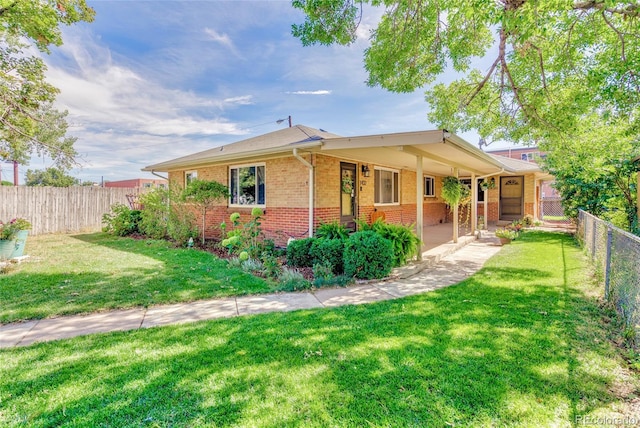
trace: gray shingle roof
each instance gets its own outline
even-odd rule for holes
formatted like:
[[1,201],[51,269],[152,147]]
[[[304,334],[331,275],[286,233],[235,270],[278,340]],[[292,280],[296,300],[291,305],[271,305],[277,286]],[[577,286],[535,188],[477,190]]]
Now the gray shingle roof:
[[524,161],[503,156],[487,153],[492,157],[504,165],[518,172],[536,172],[541,171],[540,166],[533,162]]
[[283,150],[288,150],[293,148],[299,144],[309,143],[323,139],[335,138],[341,136],[321,130],[302,125],[295,125],[295,126],[282,129],[272,132],[210,149],[168,161],[148,166],[142,170],[153,170],[164,171],[184,165],[208,162],[214,162],[219,158],[228,158],[235,155],[240,155],[257,151],[282,148]]

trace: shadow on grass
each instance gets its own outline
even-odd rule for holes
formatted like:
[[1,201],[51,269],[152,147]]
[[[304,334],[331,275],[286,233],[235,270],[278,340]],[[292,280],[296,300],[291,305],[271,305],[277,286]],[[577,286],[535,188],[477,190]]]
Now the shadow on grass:
[[[459,285],[425,295],[368,305],[266,315],[88,337],[0,352],[7,364],[0,371],[4,380],[0,386],[6,411],[0,418],[23,418],[36,426],[72,424],[126,426],[158,425],[163,426],[233,425],[248,426],[444,426],[449,424],[463,426],[496,425],[554,426],[574,424],[573,416],[607,405],[614,399],[609,391],[611,375],[599,360],[609,358],[607,341],[585,340],[603,335],[595,326],[580,334],[576,325],[587,325],[583,308],[593,307],[580,294],[562,287],[534,287],[526,291],[492,286],[473,277]],[[20,367],[22,372],[9,378],[8,373]]]
[[[141,307],[159,304],[191,301],[201,299],[269,292],[271,288],[265,281],[236,269],[230,269],[225,262],[206,252],[172,248],[167,242],[112,238],[102,234],[77,235],[54,256],[42,257],[43,262],[34,262],[14,273],[3,276],[0,291],[0,323],[42,318],[59,315],[86,313],[107,309]],[[90,244],[73,247],[74,240]]]

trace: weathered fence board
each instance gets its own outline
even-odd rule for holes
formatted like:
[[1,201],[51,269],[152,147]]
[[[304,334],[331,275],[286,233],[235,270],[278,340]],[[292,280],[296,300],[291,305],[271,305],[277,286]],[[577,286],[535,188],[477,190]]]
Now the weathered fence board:
[[101,229],[103,214],[110,212],[112,205],[116,203],[128,205],[127,194],[140,194],[144,189],[136,188],[114,188],[86,187],[82,186],[62,188],[47,187],[7,186],[0,186],[0,220],[7,221],[17,217],[25,218],[31,222],[33,227],[31,233],[35,235],[51,233],[69,233],[85,231],[97,231]]

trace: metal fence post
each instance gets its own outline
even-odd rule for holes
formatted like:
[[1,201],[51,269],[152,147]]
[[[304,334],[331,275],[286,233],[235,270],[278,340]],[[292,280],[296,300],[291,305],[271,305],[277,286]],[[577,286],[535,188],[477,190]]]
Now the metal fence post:
[[596,259],[595,258],[596,252],[596,239],[597,227],[597,223],[595,219],[593,219],[592,242],[592,260]]
[[611,227],[607,227],[607,234],[606,257],[605,280],[605,300],[609,298],[611,266],[611,257],[612,252],[611,251],[613,236],[613,231]]

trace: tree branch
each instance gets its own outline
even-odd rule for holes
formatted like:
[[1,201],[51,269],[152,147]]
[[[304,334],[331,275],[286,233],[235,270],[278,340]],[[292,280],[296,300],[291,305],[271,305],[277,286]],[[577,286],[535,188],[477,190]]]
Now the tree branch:
[[640,6],[635,3],[629,3],[625,5],[617,7],[606,7],[604,1],[593,0],[585,1],[573,3],[573,9],[585,11],[593,9],[601,10],[609,12],[613,14],[618,14],[632,17],[636,17],[640,15]]

